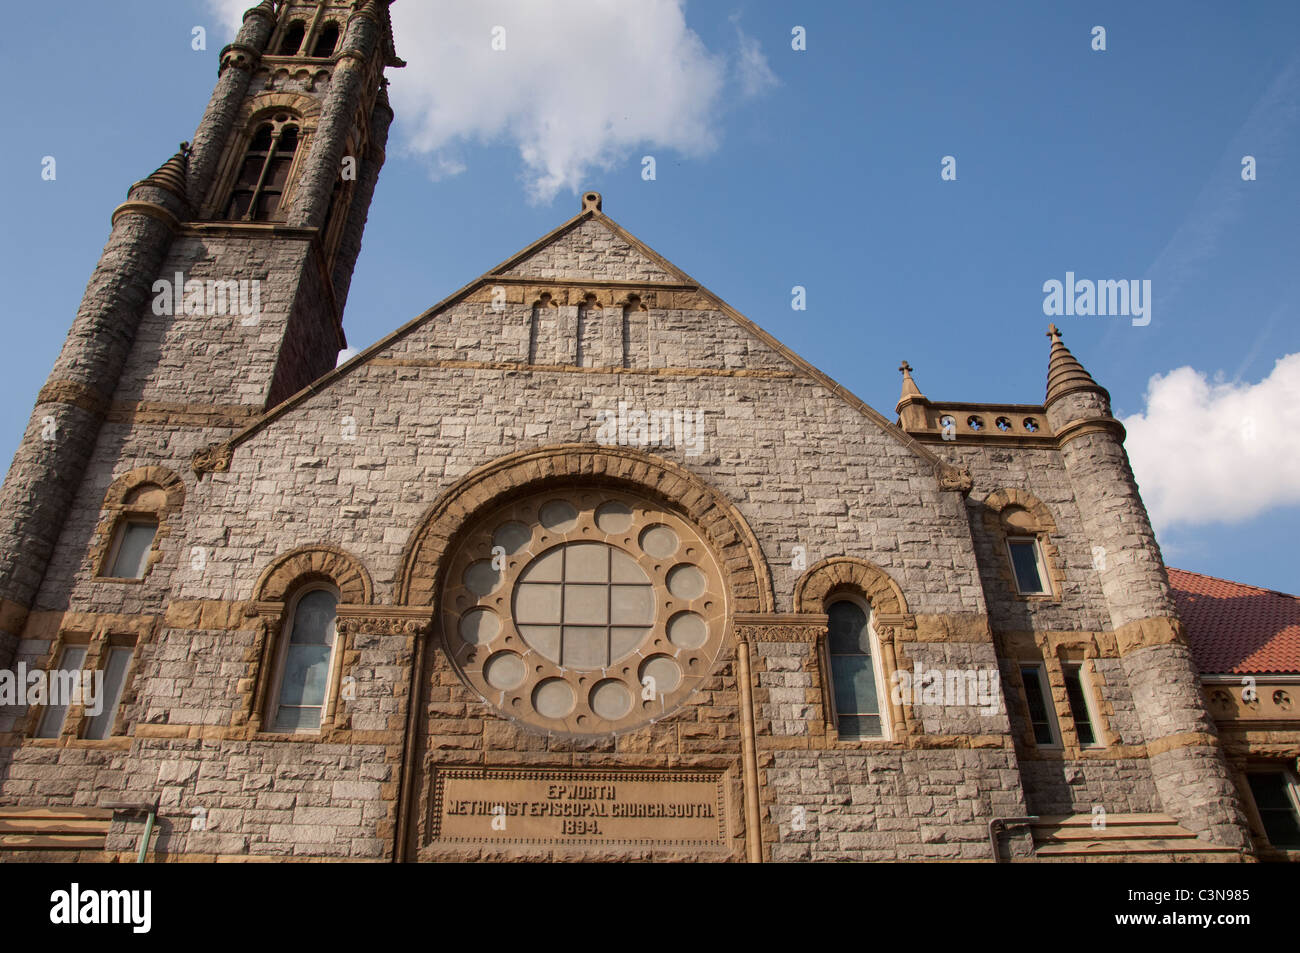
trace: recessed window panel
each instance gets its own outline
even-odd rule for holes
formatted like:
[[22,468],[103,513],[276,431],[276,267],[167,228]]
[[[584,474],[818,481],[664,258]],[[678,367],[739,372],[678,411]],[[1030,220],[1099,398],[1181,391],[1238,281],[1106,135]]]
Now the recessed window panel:
[[1021,666],[1021,673],[1031,725],[1036,743],[1040,745],[1051,745],[1055,744],[1054,721],[1048,708],[1042,677],[1042,670],[1040,666]]
[[135,578],[143,578],[147,565],[147,560],[158,526],[156,522],[137,521],[133,520],[123,524],[120,530],[113,561],[109,575],[114,578],[130,579]]
[[828,607],[829,627],[827,643],[839,734],[844,738],[881,737],[883,732],[876,678],[876,667],[872,652],[867,613],[853,601],[841,600]]
[[1046,592],[1044,581],[1041,574],[1037,540],[1013,539],[1008,542],[1018,590],[1023,594],[1036,594]]
[[1290,777],[1283,771],[1248,772],[1247,777],[1256,806],[1270,845],[1276,848],[1289,849],[1300,849],[1300,815]]
[[36,734],[38,738],[58,738],[62,730],[69,705],[73,701],[80,703],[84,699],[81,694],[82,674],[81,670],[87,653],[86,646],[67,646],[62,652],[54,673],[50,673],[46,690],[46,703]]
[[1064,676],[1069,704],[1080,744],[1088,746],[1096,744],[1096,735],[1082,680],[1081,668],[1076,665],[1067,665],[1064,669]]
[[334,645],[337,597],[325,590],[315,590],[302,597],[295,606],[292,633],[286,648],[283,663],[278,706],[273,728],[280,731],[319,731],[326,695]]
[[102,695],[96,700],[102,706],[99,714],[90,718],[86,727],[85,737],[91,739],[105,739],[111,736],[127,675],[133,656],[132,647],[110,647],[103,669],[103,684],[99,689]]

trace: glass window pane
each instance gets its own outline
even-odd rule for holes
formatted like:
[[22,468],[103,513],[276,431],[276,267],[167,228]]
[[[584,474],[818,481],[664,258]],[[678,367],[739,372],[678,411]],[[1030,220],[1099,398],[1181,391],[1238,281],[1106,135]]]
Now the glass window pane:
[[1045,591],[1040,577],[1037,556],[1037,544],[1033,541],[1013,541],[1009,544],[1019,590],[1023,593],[1037,593]]
[[227,216],[228,219],[242,219],[249,209],[252,199],[252,191],[237,191],[232,197]]
[[[266,152],[270,150],[273,140],[273,128],[271,124],[267,123],[259,127],[254,136],[250,144],[250,151],[255,152]],[[260,173],[260,162],[257,167]]]
[[273,726],[276,730],[315,730],[319,728],[322,707],[327,694],[331,660],[334,646],[337,597],[329,591],[317,590],[304,595],[295,606],[292,632],[286,651],[280,689],[279,706]]
[[1021,674],[1035,740],[1038,744],[1050,745],[1054,743],[1054,739],[1038,667],[1034,666],[1021,667]]
[[839,735],[844,738],[860,738],[881,737],[882,731],[880,716],[852,715],[840,716],[838,730]]
[[830,606],[828,610],[829,621],[828,646],[831,654],[869,653],[870,647],[866,614],[857,604],[847,601],[839,601]]
[[262,191],[257,197],[256,208],[253,218],[258,221],[267,221],[272,219],[278,212],[280,200],[279,192]]
[[157,528],[157,523],[131,522],[124,525],[119,540],[117,552],[110,574],[113,578],[143,578],[146,565],[146,559],[152,544]]
[[320,731],[321,709],[317,707],[288,707],[282,706],[280,710],[273,728],[278,731]]
[[1248,773],[1248,781],[1269,842],[1274,847],[1300,850],[1300,821],[1288,790],[1288,778],[1282,771]]
[[832,668],[837,713],[845,714],[879,714],[872,658],[866,655],[832,656]]
[[[67,689],[73,685],[72,678],[58,678],[51,672],[46,689],[46,705],[36,735],[40,738],[57,738],[62,730],[70,699]],[[69,646],[63,650],[60,661],[55,670],[58,673],[75,673],[79,675],[87,650],[84,646]],[[80,688],[79,678],[75,685]],[[79,696],[76,701],[82,701]]]
[[569,667],[588,670],[608,666],[609,630],[606,626],[565,626],[563,631],[562,665]]
[[1080,669],[1076,666],[1069,666],[1064,672],[1068,698],[1080,744],[1089,745],[1095,744],[1095,736],[1081,680]]
[[337,598],[327,591],[317,590],[306,595],[298,603],[294,612],[294,623],[291,641],[296,644],[311,644],[332,646],[337,603]]
[[271,163],[264,183],[264,187],[278,191],[282,191],[288,179],[292,163],[292,157],[279,153]]
[[324,700],[331,652],[329,646],[313,645],[290,645],[285,663],[285,674],[281,692],[281,705],[320,705]]
[[133,649],[128,647],[114,647],[109,650],[109,654],[103,670],[102,698],[96,699],[102,706],[100,714],[92,717],[88,724],[85,737],[93,739],[105,739],[110,737],[126,680],[126,676],[133,656]]

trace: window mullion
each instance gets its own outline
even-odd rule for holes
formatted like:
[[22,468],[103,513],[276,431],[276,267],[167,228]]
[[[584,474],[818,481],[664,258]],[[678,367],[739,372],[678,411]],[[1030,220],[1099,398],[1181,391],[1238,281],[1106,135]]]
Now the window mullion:
[[270,148],[267,153],[250,201],[249,208],[245,215],[245,221],[256,221],[257,206],[272,164],[276,156],[278,146],[285,127],[281,126],[273,137]]

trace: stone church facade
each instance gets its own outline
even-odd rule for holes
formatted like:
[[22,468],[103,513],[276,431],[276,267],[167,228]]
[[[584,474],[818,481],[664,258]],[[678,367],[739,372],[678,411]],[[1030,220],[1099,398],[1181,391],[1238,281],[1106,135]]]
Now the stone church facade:
[[[247,13],[192,144],[129,190],[60,358],[41,394],[0,496],[0,670],[100,673],[98,699],[23,696],[0,706],[0,859],[158,860],[293,859],[404,861],[527,859],[868,860],[1255,859],[1261,818],[1222,744],[1108,398],[1052,328],[1045,401],[1031,406],[929,401],[904,365],[897,421],[887,419],[797,356],[603,214],[601,195],[585,193],[577,215],[338,368],[344,305],[392,119],[383,70],[399,66],[386,2],[264,2]],[[1242,759],[1270,758],[1288,772],[1300,732],[1281,714],[1239,737]]]

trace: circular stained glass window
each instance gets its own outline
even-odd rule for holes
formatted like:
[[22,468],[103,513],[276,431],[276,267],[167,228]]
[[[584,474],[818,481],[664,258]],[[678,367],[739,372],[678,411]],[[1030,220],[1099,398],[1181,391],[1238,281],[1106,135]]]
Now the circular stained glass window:
[[454,552],[442,594],[444,632],[454,665],[481,696],[511,718],[555,734],[594,735],[630,729],[662,717],[688,700],[715,666],[722,645],[726,614],[725,591],[718,561],[695,527],[662,505],[620,491],[587,489],[539,494],[504,506],[475,522]]

